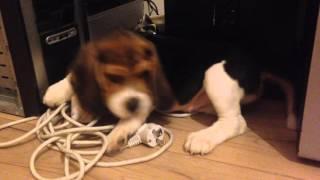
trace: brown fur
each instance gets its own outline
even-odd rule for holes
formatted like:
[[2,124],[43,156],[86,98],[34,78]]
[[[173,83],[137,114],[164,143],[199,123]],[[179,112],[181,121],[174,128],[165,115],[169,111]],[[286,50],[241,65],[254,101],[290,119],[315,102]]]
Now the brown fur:
[[[155,48],[153,44],[145,39],[133,33],[126,31],[115,31],[103,39],[89,43],[81,49],[76,60],[71,69],[71,82],[75,92],[79,99],[80,104],[83,110],[94,116],[110,115],[110,112],[104,103],[104,99],[108,98],[111,94],[116,92],[129,85],[153,97],[154,104],[157,106],[163,106],[160,102],[166,102],[165,106],[170,106],[173,101],[168,84],[163,74],[158,60],[158,56]],[[161,91],[157,91],[157,89],[161,89]],[[165,101],[162,99],[168,99]]]

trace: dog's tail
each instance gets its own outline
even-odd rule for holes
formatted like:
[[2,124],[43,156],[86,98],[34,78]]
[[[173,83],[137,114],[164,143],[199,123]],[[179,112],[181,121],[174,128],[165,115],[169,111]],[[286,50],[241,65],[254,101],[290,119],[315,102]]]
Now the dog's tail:
[[281,78],[271,73],[265,72],[264,71],[261,75],[262,90],[260,92],[261,95],[262,93],[265,82],[269,82],[278,86],[282,91],[285,96],[286,102],[287,124],[287,128],[292,129],[297,129],[297,120],[295,110],[295,92],[292,83],[287,80],[283,78]]

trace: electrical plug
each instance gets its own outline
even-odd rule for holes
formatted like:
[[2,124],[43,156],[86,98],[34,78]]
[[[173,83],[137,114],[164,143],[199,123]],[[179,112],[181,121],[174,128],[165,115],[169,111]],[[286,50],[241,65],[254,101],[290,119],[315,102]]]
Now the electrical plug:
[[160,146],[164,144],[164,128],[161,126],[157,124],[153,123],[146,123],[140,127],[135,134],[135,135],[128,140],[128,144],[127,147],[131,147],[139,144],[142,143],[150,147],[154,147],[158,145],[160,145]]

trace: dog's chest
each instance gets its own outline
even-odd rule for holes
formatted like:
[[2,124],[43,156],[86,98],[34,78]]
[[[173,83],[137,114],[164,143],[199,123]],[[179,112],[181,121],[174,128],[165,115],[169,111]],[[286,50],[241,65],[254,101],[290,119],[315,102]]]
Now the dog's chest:
[[[229,53],[212,51],[209,53],[208,49],[191,53],[185,52],[174,52],[167,50],[169,52],[164,52],[160,50],[160,61],[166,78],[177,101],[181,104],[185,104],[195,97],[202,87],[205,74],[208,68],[209,68],[215,64],[221,62],[222,60],[226,62],[224,65],[224,70],[226,74],[239,83],[240,87],[243,88],[246,94],[252,94],[258,89],[260,82],[260,76],[261,70],[253,57],[252,56],[248,56],[246,52],[236,51],[238,52],[233,52],[227,51]],[[219,86],[223,86],[222,82],[211,82]]]

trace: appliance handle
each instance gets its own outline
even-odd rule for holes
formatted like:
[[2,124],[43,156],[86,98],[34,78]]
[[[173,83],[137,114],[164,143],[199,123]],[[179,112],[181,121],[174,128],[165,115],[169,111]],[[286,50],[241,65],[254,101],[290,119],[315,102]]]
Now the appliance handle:
[[77,35],[78,33],[77,29],[75,27],[71,27],[73,28],[70,28],[66,30],[50,35],[45,38],[45,41],[47,45],[52,45],[60,42],[73,37]]

